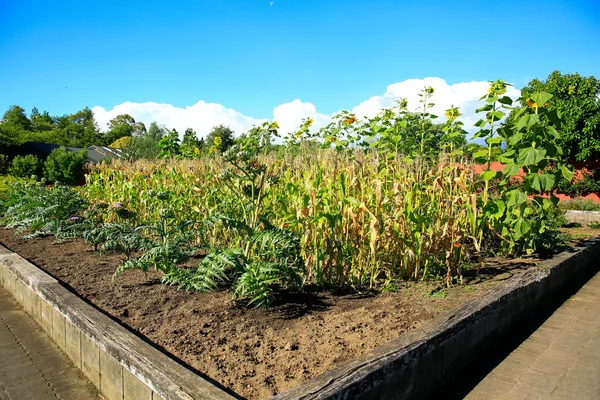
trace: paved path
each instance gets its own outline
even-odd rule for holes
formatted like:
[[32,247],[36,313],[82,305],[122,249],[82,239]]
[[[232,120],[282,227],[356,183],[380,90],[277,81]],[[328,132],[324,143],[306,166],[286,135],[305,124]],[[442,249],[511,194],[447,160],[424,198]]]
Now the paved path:
[[97,399],[96,390],[74,366],[70,361],[41,329],[4,289],[0,287],[0,400],[28,400],[67,399],[80,400]]
[[484,378],[465,398],[471,400],[504,399],[508,400],[531,399],[555,399],[600,400],[600,272],[572,296],[542,324],[542,325],[513,351]]

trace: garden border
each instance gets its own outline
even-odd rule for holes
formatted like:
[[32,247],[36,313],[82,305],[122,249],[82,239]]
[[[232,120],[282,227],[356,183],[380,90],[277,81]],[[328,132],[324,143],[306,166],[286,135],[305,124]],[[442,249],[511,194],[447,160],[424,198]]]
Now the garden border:
[[533,314],[545,310],[549,304],[555,305],[556,299],[581,285],[600,269],[597,261],[600,257],[600,238],[588,240],[584,247],[561,253],[533,268],[524,271],[454,311],[436,318],[417,329],[387,343],[359,358],[320,375],[294,388],[275,396],[272,400],[353,399],[416,399],[425,398],[460,373],[461,368],[467,365],[482,352]]
[[216,384],[180,364],[146,342],[65,288],[61,283],[20,256],[0,245],[0,283],[21,305],[54,341],[58,346],[100,391],[106,400],[130,400],[182,399],[189,400],[198,398],[216,400],[238,398]]
[[[477,354],[528,317],[543,308],[548,299],[578,285],[599,269],[594,263],[600,255],[600,239],[593,239],[584,247],[562,253],[534,268],[526,270],[454,311],[443,315],[355,360],[340,366],[276,396],[273,400],[310,399],[357,399],[418,398],[424,396],[450,379]],[[58,281],[15,253],[0,245],[0,282],[69,357],[98,388],[108,400],[125,399],[233,399],[237,396],[167,356],[68,290]]]

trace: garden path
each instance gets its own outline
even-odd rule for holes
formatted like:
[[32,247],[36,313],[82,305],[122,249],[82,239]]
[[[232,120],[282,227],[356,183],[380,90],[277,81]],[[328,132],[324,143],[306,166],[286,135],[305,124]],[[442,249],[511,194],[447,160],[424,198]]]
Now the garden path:
[[482,379],[465,398],[471,400],[508,399],[512,400],[527,399],[591,399],[600,400],[600,273],[598,273],[552,314],[547,320]]
[[65,399],[89,400],[98,398],[97,391],[73,365],[54,343],[4,289],[0,287],[0,400],[36,400]]

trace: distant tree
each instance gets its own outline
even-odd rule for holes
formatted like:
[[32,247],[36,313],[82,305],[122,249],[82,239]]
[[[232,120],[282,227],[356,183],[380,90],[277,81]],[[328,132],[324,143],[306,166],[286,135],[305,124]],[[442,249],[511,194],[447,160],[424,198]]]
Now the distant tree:
[[134,118],[127,114],[122,114],[109,121],[108,126],[108,130],[104,136],[104,142],[108,144],[113,142],[123,137],[132,136],[140,136],[146,134],[146,128],[144,124],[140,122],[136,122]]
[[164,126],[159,126],[154,120],[150,125],[147,132],[148,136],[154,139],[159,140],[168,133]]
[[125,136],[118,139],[112,143],[108,145],[108,147],[121,149],[126,148],[131,145],[131,143],[133,139],[133,137],[129,136]]
[[201,149],[203,145],[203,141],[199,140],[196,133],[193,129],[189,128],[185,131],[180,147],[180,151],[182,156],[186,158],[193,158],[197,157],[200,153]]
[[9,109],[4,115],[1,121],[3,125],[14,127],[22,130],[31,131],[32,129],[32,124],[28,117],[27,117],[23,108],[17,105],[12,105]]
[[47,111],[40,113],[38,109],[34,107],[31,113],[30,118],[32,125],[32,130],[37,132],[50,131],[55,129],[55,120],[51,117]]
[[159,126],[156,122],[152,122],[145,134],[131,136],[127,142],[122,148],[123,152],[123,158],[133,161],[140,159],[148,159],[152,160],[158,158],[160,151],[159,142],[166,135],[167,131],[163,126]]
[[218,146],[218,150],[222,152],[226,151],[229,147],[235,143],[234,132],[227,126],[221,124],[212,128],[212,129],[205,139],[206,146],[212,146],[216,137],[220,137],[220,143]]
[[27,117],[23,108],[17,105],[12,105],[4,115],[0,123],[0,146],[4,149],[9,146],[17,145],[26,141],[32,126],[31,122]]
[[84,147],[88,147],[95,144],[102,144],[98,128],[94,119],[93,113],[89,107],[85,107],[84,109],[72,114],[56,117],[57,125],[55,132],[55,137],[51,143],[57,144],[63,146]]
[[[534,79],[521,90],[521,108],[526,108],[525,112],[534,113],[534,107],[530,98],[534,93],[544,91],[554,95],[547,105],[540,104],[536,106],[547,106],[549,111],[555,111],[560,115],[563,122],[561,126],[557,126],[554,122],[547,119],[544,122],[555,126],[561,136],[556,143],[561,146],[565,155],[569,158],[580,161],[592,158],[596,159],[600,157],[600,81],[593,76],[585,77],[578,74],[563,74],[559,71],[553,71],[545,81]],[[509,117],[509,123],[515,120]],[[513,117],[517,110],[510,114]]]

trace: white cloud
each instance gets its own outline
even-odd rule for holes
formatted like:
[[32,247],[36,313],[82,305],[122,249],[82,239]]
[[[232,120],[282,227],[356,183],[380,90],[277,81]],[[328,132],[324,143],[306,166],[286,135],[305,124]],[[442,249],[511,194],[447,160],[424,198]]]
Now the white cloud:
[[[430,77],[422,79],[411,79],[389,85],[383,96],[374,96],[355,107],[352,111],[360,117],[373,117],[383,108],[391,107],[395,99],[404,98],[408,101],[408,111],[419,111],[422,106],[419,95],[424,87],[430,86],[434,88],[434,93],[430,102],[436,104],[428,111],[439,116],[438,121],[442,123],[445,119],[444,112],[452,106],[458,107],[463,115],[460,118],[468,131],[474,131],[473,125],[479,118],[474,111],[484,104],[480,98],[487,93],[489,82],[477,81],[457,83],[450,85],[443,79],[435,77]],[[521,92],[513,87],[508,87],[506,95],[516,100]]]
[[91,108],[101,130],[106,130],[108,122],[119,114],[130,114],[137,122],[143,122],[147,127],[155,120],[159,125],[163,125],[170,129],[175,129],[182,135],[185,130],[190,127],[196,131],[199,136],[206,136],[214,126],[221,124],[227,125],[238,134],[244,132],[256,124],[263,122],[264,120],[246,116],[237,111],[215,103],[207,103],[202,100],[193,105],[181,108],[170,105],[151,102],[141,103],[126,102],[107,110],[99,106]]
[[278,122],[280,126],[280,132],[283,134],[296,131],[300,124],[303,118],[314,118],[312,129],[319,129],[327,124],[331,116],[318,113],[315,105],[309,102],[302,102],[296,98],[294,101],[282,104],[274,108],[273,113],[274,120]]
[[[238,135],[248,130],[252,125],[259,124],[265,120],[244,115],[237,111],[219,104],[200,101],[193,105],[181,108],[170,105],[151,102],[143,103],[126,102],[107,110],[99,106],[91,108],[101,129],[106,129],[108,121],[120,114],[130,114],[136,121],[140,121],[148,126],[153,120],[170,129],[175,128],[181,134],[190,126],[201,136],[205,136],[215,125],[221,124],[228,125]],[[486,93],[490,83],[481,81],[463,82],[450,85],[444,80],[435,76],[422,79],[411,79],[389,85],[384,95],[374,96],[362,102],[351,110],[360,117],[371,117],[377,114],[380,109],[392,106],[395,99],[407,98],[409,111],[418,111],[420,104],[418,95],[424,87],[430,86],[435,89],[431,102],[436,104],[430,111],[439,116],[438,122],[444,122],[444,111],[453,105],[459,107],[462,114],[461,119],[465,124],[465,128],[472,133],[475,129],[471,127],[478,119],[474,110],[484,104],[478,99]],[[280,132],[284,134],[296,130],[303,118],[315,118],[313,129],[318,129],[326,125],[332,116],[318,112],[314,104],[297,99],[277,106],[273,110],[273,118],[280,124]],[[519,97],[520,91],[510,86],[506,94],[514,99]]]

